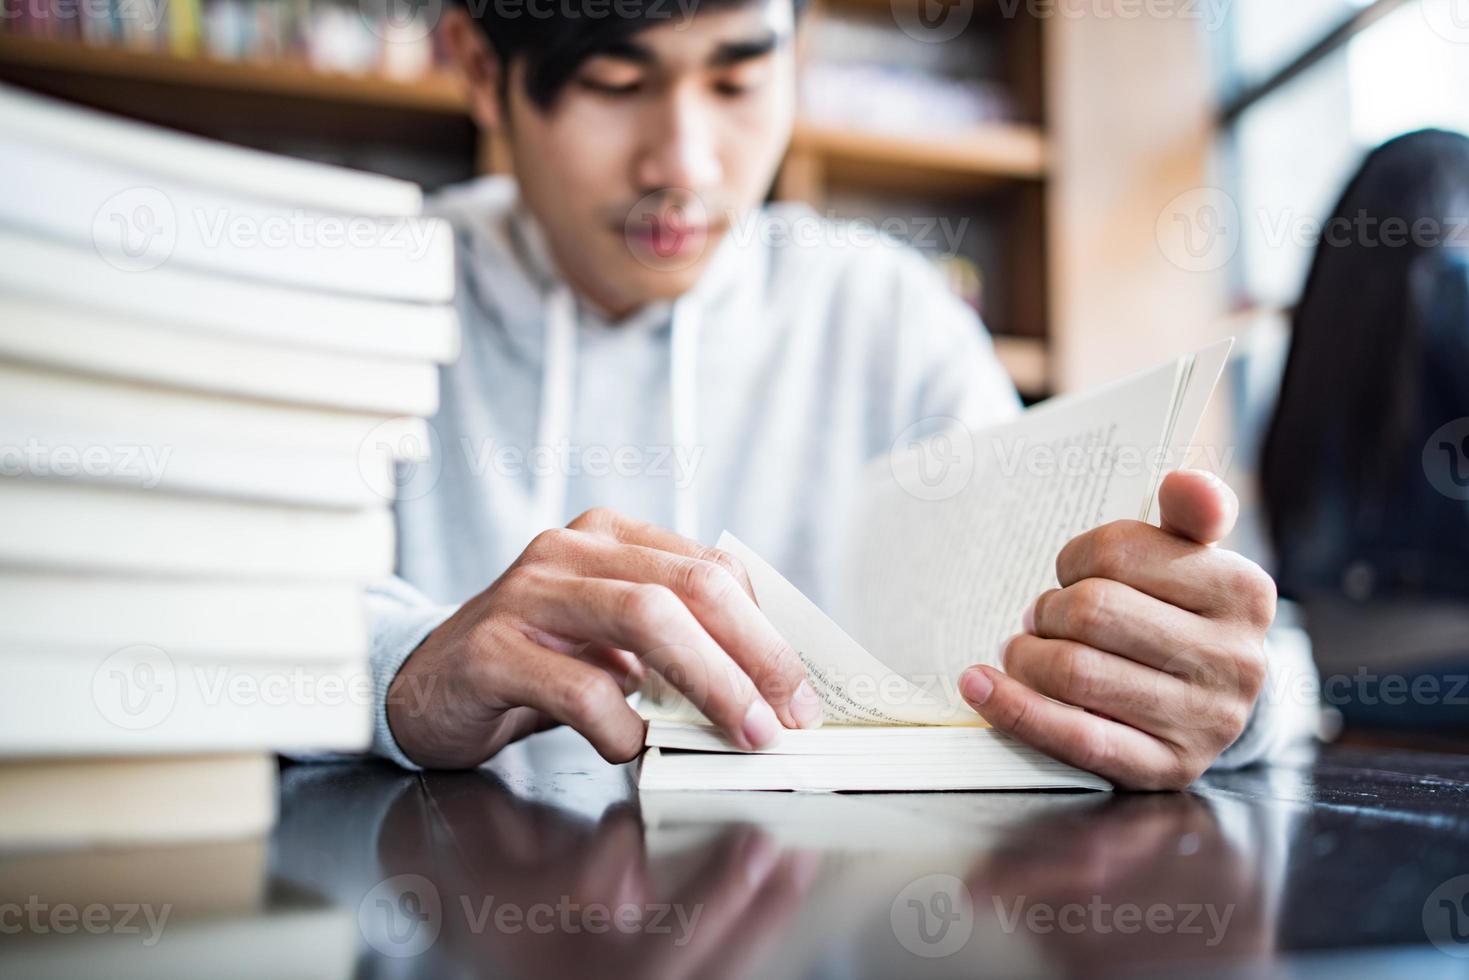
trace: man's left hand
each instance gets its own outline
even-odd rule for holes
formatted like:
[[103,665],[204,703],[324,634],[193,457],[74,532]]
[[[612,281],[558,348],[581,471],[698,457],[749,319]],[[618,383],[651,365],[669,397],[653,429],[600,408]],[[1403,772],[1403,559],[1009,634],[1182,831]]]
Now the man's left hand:
[[1239,555],[1211,546],[1231,531],[1238,512],[1238,499],[1222,481],[1206,472],[1184,471],[1169,474],[1160,491],[1162,528],[1131,520],[1108,524],[1072,539],[1056,558],[1060,588],[1043,593],[1025,614],[1025,631],[1004,643],[1001,671],[987,666],[968,668],[960,680],[961,694],[989,723],[1056,758],[1132,789],[1180,789],[1190,784],[1242,733],[1266,678],[1264,636],[1275,615],[1275,583],[1258,566]]

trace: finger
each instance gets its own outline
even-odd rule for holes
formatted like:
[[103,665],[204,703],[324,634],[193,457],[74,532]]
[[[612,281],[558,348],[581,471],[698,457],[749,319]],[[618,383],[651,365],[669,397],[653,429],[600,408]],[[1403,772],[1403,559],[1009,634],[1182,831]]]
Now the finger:
[[820,701],[809,683],[802,660],[731,574],[719,563],[646,547],[593,540],[580,549],[576,562],[577,572],[588,577],[654,583],[674,591],[713,640],[747,674],[787,728],[816,728],[821,722]]
[[759,969],[793,925],[819,868],[821,856],[812,852],[790,852],[782,855],[777,866],[734,930],[724,936],[708,962],[686,963],[684,975],[702,980],[736,980],[760,975]]
[[994,668],[981,666],[968,669],[960,679],[960,689],[967,702],[994,728],[1011,735],[1059,761],[1099,775],[1123,787],[1138,789],[1183,788],[1198,774],[1186,770],[1170,748],[1144,732],[1050,700]]
[[558,855],[563,859],[580,851],[580,860],[567,864],[575,869],[571,897],[582,904],[599,903],[613,909],[628,905],[644,907],[654,898],[653,884],[648,874],[642,827],[635,808],[617,803],[605,813],[590,837],[583,826],[581,836]]
[[620,685],[627,696],[640,690],[647,673],[646,668],[633,652],[595,643],[581,645],[572,655],[577,659],[604,670]]
[[568,525],[570,529],[584,531],[608,537],[625,544],[640,546],[699,560],[713,562],[721,566],[738,581],[748,596],[754,599],[754,590],[747,572],[739,560],[730,554],[685,537],[658,525],[628,517],[608,508],[595,508],[579,516]]
[[1071,640],[1043,639],[1023,633],[1011,639],[1004,650],[1003,663],[1006,674],[1033,690],[1063,703],[1097,711],[1171,743],[1175,741],[1179,707],[1193,702],[1184,682],[1177,677]]
[[1060,589],[1052,589],[1038,597],[1027,620],[1028,632],[1042,639],[1069,640],[1118,655],[1159,670],[1182,671],[1192,664],[1193,653],[1199,646],[1200,631],[1213,629],[1210,623],[1197,615],[1111,579],[1087,578]]
[[706,963],[728,952],[726,938],[736,929],[779,866],[780,850],[768,833],[753,827],[741,827],[718,842],[714,851],[674,898],[673,908],[702,911],[679,947],[660,942],[650,956],[641,975],[651,977],[670,977],[699,976],[698,964]]
[[1269,622],[1274,612],[1273,596],[1260,585],[1267,578],[1257,564],[1229,550],[1205,547],[1150,525],[1133,521],[1116,521],[1081,534],[1066,544],[1057,556],[1056,567],[1058,581],[1064,588],[1091,577],[1124,583],[1163,602],[1207,616],[1226,615]]
[[743,748],[762,748],[777,737],[781,724],[744,671],[729,658],[672,590],[660,585],[612,579],[544,575],[528,576],[525,582],[533,592],[529,617],[534,621],[558,623],[558,629],[600,644],[630,651],[682,693],[712,722]]
[[482,684],[497,697],[513,704],[534,708],[581,733],[608,762],[619,763],[634,759],[641,751],[645,735],[645,723],[628,704],[619,684],[604,671],[566,655],[543,649],[519,634],[508,633],[498,639],[494,653],[482,659]]
[[1159,497],[1161,522],[1164,530],[1200,544],[1209,545],[1222,540],[1233,528],[1239,512],[1238,498],[1232,489],[1217,475],[1203,470],[1179,470],[1166,475],[1160,488]]

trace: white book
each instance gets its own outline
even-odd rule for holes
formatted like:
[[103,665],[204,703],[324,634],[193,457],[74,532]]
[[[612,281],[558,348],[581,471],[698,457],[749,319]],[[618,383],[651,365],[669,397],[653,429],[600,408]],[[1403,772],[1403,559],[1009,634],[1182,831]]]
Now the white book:
[[67,244],[0,227],[0,293],[49,301],[206,334],[255,339],[283,346],[447,363],[459,353],[458,320],[453,307],[357,297],[249,281],[164,264],[141,275],[108,263],[92,244]]
[[278,658],[284,661],[307,656],[341,659],[366,655],[369,643],[360,586],[350,582],[225,581],[116,574],[63,573],[0,568],[0,646],[69,650],[114,650],[136,644],[147,644],[197,657],[221,658],[240,657]]
[[277,763],[271,754],[254,753],[195,756],[168,756],[132,759],[80,758],[0,761],[0,848],[106,847],[248,838],[267,834],[276,820]]
[[330,211],[387,217],[418,215],[424,202],[420,188],[412,182],[236,146],[124,118],[0,84],[0,130],[38,144],[144,171],[182,182],[200,182],[241,195]]
[[7,645],[0,649],[0,668],[7,682],[0,690],[0,757],[12,758],[273,752],[308,754],[365,751],[371,742],[373,691],[371,668],[365,655],[346,659],[196,658],[148,644],[138,644],[115,650],[63,650]]
[[1063,793],[739,793],[712,790],[646,794],[638,801],[648,855],[659,860],[684,851],[704,851],[734,827],[758,827],[783,850],[878,854],[910,861],[916,855],[962,856],[992,849],[1016,829],[1069,815],[1080,816],[1108,805],[1106,799],[1093,794]]
[[[0,864],[0,896],[32,895],[52,905],[131,902],[171,907],[170,918],[179,921],[258,913],[266,903],[270,849],[268,836],[251,835],[228,840],[162,842],[102,848],[44,847],[6,850]],[[165,757],[77,759],[78,773],[98,764],[124,766],[132,762],[143,767]],[[66,760],[16,760],[15,765],[66,766]],[[201,757],[182,757],[187,766]]]
[[652,744],[666,737],[663,731],[649,731],[649,748],[642,759],[638,782],[640,790],[797,790],[805,792],[1077,789],[1110,790],[1108,781],[1063,764],[989,729],[974,728],[967,738],[939,745],[940,739],[916,739],[905,750],[851,754],[840,744],[821,754],[808,750],[789,754],[773,753],[745,754],[729,751],[723,739],[721,747],[678,751]]
[[215,190],[67,150],[40,145],[0,127],[0,156],[6,160],[6,180],[0,183],[0,224],[97,250],[101,257],[124,271],[141,276],[166,265],[322,291],[427,303],[446,303],[453,300],[456,276],[451,227],[441,219],[414,217],[378,218],[308,209]]
[[[0,944],[0,976],[65,980],[92,977],[195,980],[205,969],[211,978],[352,977],[360,938],[353,907],[329,904],[270,878],[270,842],[263,836],[181,842],[155,839],[144,842],[116,840],[98,849],[39,847],[7,851],[0,863],[0,897],[19,902],[31,901],[44,908],[110,909],[105,930],[36,928],[23,921]],[[206,800],[193,800],[163,772],[154,777],[148,771],[169,761],[164,759],[84,760],[74,764],[49,759],[41,765],[61,768],[66,777],[109,766],[104,798],[124,794],[127,787],[114,783],[135,767],[141,784],[159,791],[159,807],[177,807],[186,814],[211,810],[229,801],[235,774],[241,822],[260,813],[256,764],[219,756],[182,758],[176,765],[191,771],[215,761],[219,773],[199,772],[200,787],[211,790]],[[275,813],[275,762],[265,757],[270,782],[264,785],[271,814]],[[140,812],[146,801],[123,796],[127,813]]]
[[998,664],[1000,641],[1020,631],[1023,611],[1044,589],[1056,587],[1055,558],[1067,540],[1116,519],[1153,520],[1162,475],[1183,463],[1232,343],[1224,343],[1090,393],[1054,399],[1005,424],[977,432],[947,430],[874,461],[864,476],[861,505],[854,513],[840,615],[846,631],[728,531],[717,544],[744,563],[762,611],[800,655],[823,705],[825,727],[814,731],[783,731],[771,748],[741,753],[707,726],[692,705],[657,684],[640,708],[651,721],[638,784],[644,790],[908,790],[1109,788],[1101,778],[1058,763],[987,727],[958,693],[958,677],[972,663]]
[[129,381],[105,379],[0,360],[0,475],[59,479],[307,505],[358,508],[388,503],[395,495],[395,462],[423,462],[431,453],[432,437],[424,418],[331,409],[226,396]]
[[257,340],[209,334],[59,303],[0,294],[0,356],[43,366],[113,378],[227,395],[389,415],[432,416],[438,408],[438,368],[430,362],[287,347]]
[[110,980],[195,980],[205,973],[213,980],[347,980],[358,975],[360,932],[352,908],[315,901],[284,908],[269,908],[248,917],[183,921],[164,931],[162,940],[149,945],[139,940],[150,935],[147,926],[131,936],[114,932],[69,934],[24,932],[0,948],[0,973],[29,980],[73,980],[84,977],[106,977]]
[[388,506],[350,510],[305,507],[183,495],[21,478],[0,480],[0,567],[163,575],[194,575],[221,578],[365,582],[391,575],[394,565],[394,523]]

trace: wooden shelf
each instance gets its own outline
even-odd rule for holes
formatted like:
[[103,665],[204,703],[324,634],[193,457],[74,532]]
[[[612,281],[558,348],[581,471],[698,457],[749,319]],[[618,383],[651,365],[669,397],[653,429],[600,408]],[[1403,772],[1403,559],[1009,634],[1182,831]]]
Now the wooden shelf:
[[[347,113],[359,118],[358,126],[393,117],[399,130],[423,138],[458,126],[468,129],[467,101],[459,80],[445,73],[413,81],[320,72],[304,64],[224,61],[28,37],[0,35],[0,78],[43,79],[63,96],[91,95],[108,108],[105,93],[117,94],[115,109],[138,104],[173,106],[182,118],[159,120],[177,124],[198,110],[187,103],[203,98],[212,109],[226,97],[236,103],[236,114],[259,114],[262,104],[281,108],[270,115],[275,125],[284,125],[289,114],[308,127],[328,126],[348,133]],[[1046,144],[1039,129],[1015,125],[993,125],[954,136],[920,139],[803,123],[794,135],[788,167],[803,167],[819,187],[834,182],[901,191],[945,189],[966,193],[999,181],[1040,181],[1046,173]],[[1044,341],[996,337],[996,352],[1021,391],[1031,396],[1049,391],[1049,362]]]
[[[382,77],[324,73],[303,64],[226,61],[84,45],[80,43],[0,35],[0,64],[42,71],[55,75],[122,80],[219,91],[447,115],[462,116],[468,107],[460,81],[446,72],[407,82]],[[791,149],[815,156],[826,173],[856,177],[865,172],[881,185],[925,179],[944,182],[1004,179],[1039,180],[1046,174],[1046,147],[1040,131],[1034,127],[996,124],[959,135],[921,139],[804,123],[798,126]]]
[[184,58],[166,54],[35,38],[0,35],[0,64],[65,75],[155,83],[241,94],[260,94],[294,99],[450,115],[464,115],[467,103],[459,80],[445,73],[407,82],[384,77],[326,73],[303,64],[227,61],[202,57]]
[[928,138],[901,136],[803,123],[797,127],[792,144],[792,152],[814,155],[826,176],[880,186],[938,184],[949,186],[980,185],[998,180],[1042,180],[1047,170],[1047,145],[1039,128],[1012,124],[991,124],[958,134]]

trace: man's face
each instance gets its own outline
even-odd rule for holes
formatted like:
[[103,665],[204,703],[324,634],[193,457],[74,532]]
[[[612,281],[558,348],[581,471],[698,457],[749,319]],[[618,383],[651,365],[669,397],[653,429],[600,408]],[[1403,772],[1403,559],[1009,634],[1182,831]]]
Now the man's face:
[[578,291],[613,315],[624,315],[651,301],[675,298],[694,285],[729,227],[763,199],[789,140],[795,100],[792,9],[789,0],[757,0],[748,4],[658,23],[611,51],[591,57],[583,63],[547,110],[539,109],[524,93],[523,64],[512,63],[508,87],[508,134],[514,169],[525,203],[543,227],[559,267]]

